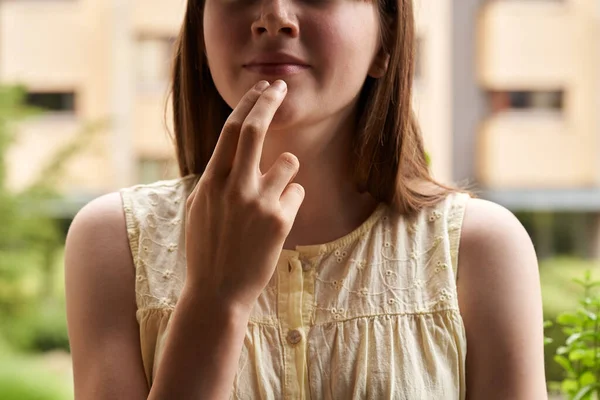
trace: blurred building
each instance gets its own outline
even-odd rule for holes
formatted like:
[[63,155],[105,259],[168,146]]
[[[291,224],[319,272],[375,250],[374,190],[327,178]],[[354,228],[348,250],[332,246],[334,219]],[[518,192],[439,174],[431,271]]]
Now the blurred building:
[[571,253],[600,258],[600,0],[422,0],[417,2],[421,54],[420,58],[421,70],[416,86],[415,107],[420,114],[427,145],[432,154],[434,172],[440,178],[474,183],[480,196],[503,205],[520,215],[533,238],[539,255],[547,255],[562,246]]
[[86,0],[66,1],[45,1],[0,1],[0,80],[4,83],[22,83],[28,88],[28,103],[45,108],[48,112],[21,124],[16,142],[9,155],[9,184],[16,190],[24,187],[40,174],[45,164],[56,150],[84,131],[91,123],[108,122],[110,127],[94,135],[92,143],[70,164],[62,188],[71,201],[60,205],[55,212],[70,215],[89,199],[124,186],[175,176],[176,172],[171,141],[166,128],[165,109],[173,41],[178,32],[186,0]]
[[[476,185],[480,195],[516,211],[555,216],[568,211],[570,238],[586,254],[600,256],[600,0],[414,0],[418,29],[418,55],[414,102],[433,163],[433,172],[441,181],[467,181]],[[87,123],[109,118],[112,126],[70,164],[63,188],[69,200],[53,209],[57,215],[71,216],[83,203],[100,194],[137,183],[148,182],[177,175],[164,117],[172,43],[178,31],[186,0],[148,0],[6,1],[0,2],[0,81],[27,85],[29,102],[46,107],[51,112],[21,124],[17,142],[10,153],[9,183],[18,190],[42,172],[43,162],[71,137],[79,134]],[[544,233],[557,227],[546,218],[534,219],[529,227],[540,250],[551,239]]]

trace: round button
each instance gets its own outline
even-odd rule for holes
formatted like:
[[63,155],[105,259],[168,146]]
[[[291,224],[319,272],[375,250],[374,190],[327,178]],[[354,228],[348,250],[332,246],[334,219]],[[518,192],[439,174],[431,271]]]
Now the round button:
[[305,261],[302,263],[302,267],[303,271],[307,272],[308,271],[312,268],[312,266],[309,262]]
[[294,345],[299,343],[302,339],[302,335],[300,331],[296,330],[292,330],[288,332],[287,339],[290,344]]

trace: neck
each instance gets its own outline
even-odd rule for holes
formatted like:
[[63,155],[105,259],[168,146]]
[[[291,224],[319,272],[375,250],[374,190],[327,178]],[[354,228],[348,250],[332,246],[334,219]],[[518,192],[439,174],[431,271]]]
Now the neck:
[[284,245],[284,249],[293,249],[298,245],[309,245],[329,242],[347,234],[364,222],[377,206],[377,201],[368,193],[359,194],[353,175],[353,162],[351,140],[353,132],[350,128],[354,126],[349,120],[342,124],[325,126],[291,132],[269,132],[266,137],[261,164],[261,171],[266,172],[281,153],[290,152],[299,157],[300,169],[294,181],[302,185],[305,190],[305,198],[300,208],[291,231]]

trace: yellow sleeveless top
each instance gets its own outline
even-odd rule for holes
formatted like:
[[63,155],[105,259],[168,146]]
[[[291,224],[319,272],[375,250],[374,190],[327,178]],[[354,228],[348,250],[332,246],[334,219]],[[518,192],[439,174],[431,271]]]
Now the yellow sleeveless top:
[[[383,202],[362,225],[347,235],[330,243],[298,247],[294,250],[283,250],[273,277],[258,299],[251,314],[231,395],[231,399],[372,399],[449,400],[465,398],[466,335],[457,300],[456,283],[458,250],[462,220],[469,194],[452,194],[434,207],[427,208],[411,218],[392,212]],[[140,327],[141,350],[147,381],[151,385],[169,333],[169,321],[184,284],[186,270],[184,225],[186,200],[198,177],[191,175],[183,178],[132,187],[121,190],[129,240],[136,270],[137,319]]]

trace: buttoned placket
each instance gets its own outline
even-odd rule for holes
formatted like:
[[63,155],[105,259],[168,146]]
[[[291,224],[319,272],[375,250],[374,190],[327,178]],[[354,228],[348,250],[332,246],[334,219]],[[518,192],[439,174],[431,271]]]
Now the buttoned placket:
[[307,336],[309,332],[312,316],[314,297],[314,276],[312,266],[309,261],[301,261],[299,255],[295,254],[283,260],[278,271],[279,288],[278,295],[278,313],[281,336],[284,340],[283,344],[284,368],[284,395],[286,399],[310,399],[307,358]]

